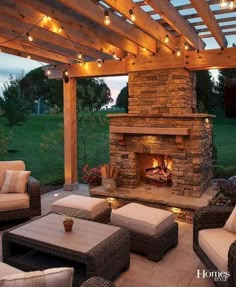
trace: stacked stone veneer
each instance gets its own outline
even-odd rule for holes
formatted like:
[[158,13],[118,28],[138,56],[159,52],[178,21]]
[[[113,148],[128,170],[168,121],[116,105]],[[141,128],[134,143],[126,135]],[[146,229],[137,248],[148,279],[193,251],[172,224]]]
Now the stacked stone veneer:
[[203,114],[193,114],[192,112],[195,108],[194,77],[187,71],[183,69],[175,70],[160,70],[144,72],[136,72],[129,74],[129,114],[109,115],[110,121],[110,127],[134,127],[132,128],[141,127],[148,128],[152,127],[163,128],[186,128],[190,129],[189,135],[179,136],[172,133],[171,135],[130,133],[118,133],[110,132],[110,162],[120,167],[120,172],[117,185],[121,187],[134,188],[140,184],[141,177],[140,154],[154,154],[167,155],[171,156],[173,161],[172,180],[172,192],[176,194],[199,197],[208,185],[212,175],[212,129],[211,116]]

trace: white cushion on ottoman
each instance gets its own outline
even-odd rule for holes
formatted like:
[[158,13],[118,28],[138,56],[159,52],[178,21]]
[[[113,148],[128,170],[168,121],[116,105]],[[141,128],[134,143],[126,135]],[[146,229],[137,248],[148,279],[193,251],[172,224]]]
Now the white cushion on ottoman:
[[22,273],[22,271],[11,266],[5,263],[1,262],[0,263],[0,279],[5,276],[7,276],[18,273]]
[[152,236],[160,233],[164,230],[174,222],[174,214],[168,211],[163,210],[146,206],[139,204],[134,203],[130,203],[116,210],[112,210],[111,219],[111,223],[118,226],[127,228],[134,231]]
[[51,205],[51,211],[55,213],[69,214],[69,215],[86,219],[92,219],[104,211],[109,208],[108,202],[104,199],[87,197],[85,196],[75,195],[71,195],[69,196],[58,200]]

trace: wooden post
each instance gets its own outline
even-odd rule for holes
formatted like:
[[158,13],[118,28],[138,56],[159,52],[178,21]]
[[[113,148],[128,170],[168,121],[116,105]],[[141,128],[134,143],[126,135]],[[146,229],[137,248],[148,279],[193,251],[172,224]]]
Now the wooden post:
[[77,122],[76,99],[76,78],[70,78],[68,83],[63,82],[64,109],[64,173],[65,179],[64,190],[71,191],[78,189],[77,166]]

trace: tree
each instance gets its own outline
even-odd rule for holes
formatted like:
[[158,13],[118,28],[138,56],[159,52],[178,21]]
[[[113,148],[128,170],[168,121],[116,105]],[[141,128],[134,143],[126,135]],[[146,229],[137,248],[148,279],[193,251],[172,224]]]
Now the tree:
[[20,84],[21,78],[24,76],[19,76],[14,78],[10,74],[9,83],[4,83],[3,90],[3,96],[0,100],[0,107],[3,111],[3,116],[6,117],[10,126],[16,125],[21,123],[27,120],[29,116],[30,112],[30,108],[29,101],[25,98],[23,93],[22,93]]
[[103,79],[100,79],[90,78],[88,79],[78,79],[77,84],[77,91],[78,109],[81,110],[85,110],[86,108],[90,111],[99,111],[102,107],[103,106],[113,102],[113,99],[112,99],[110,90],[106,84]]
[[[21,84],[23,90],[28,99],[30,99],[31,105],[33,105],[35,101],[41,100],[45,101],[48,105],[52,107],[56,105],[62,110],[63,108],[63,84],[62,80],[48,79],[41,68],[38,68],[31,71],[22,79]],[[113,100],[111,96],[110,90],[102,79],[90,78],[86,79],[77,79],[77,105],[79,110],[83,110],[87,109],[91,111],[96,111],[100,110],[102,106],[112,102]]]
[[126,87],[122,88],[116,100],[116,105],[119,107],[124,108],[127,113],[128,111],[128,85],[127,83]]
[[63,107],[63,84],[62,80],[60,80],[48,79],[44,74],[44,70],[43,72],[42,68],[38,68],[31,71],[27,74],[25,76],[21,81],[21,87],[24,93],[25,97],[27,97],[31,103],[31,107],[33,107],[35,102],[40,100],[46,102],[49,106],[54,107],[55,105],[59,107],[62,111]]
[[215,112],[216,108],[220,103],[218,98],[216,95],[215,84],[209,71],[205,70],[203,71],[197,71],[196,74],[196,84],[197,102],[197,106],[198,112],[213,113]]

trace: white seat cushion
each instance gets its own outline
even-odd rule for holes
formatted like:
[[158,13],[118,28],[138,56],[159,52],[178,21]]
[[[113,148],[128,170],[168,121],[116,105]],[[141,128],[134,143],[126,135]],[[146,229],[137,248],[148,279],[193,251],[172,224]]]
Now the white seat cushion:
[[24,272],[19,273],[6,276],[0,278],[0,286],[3,287],[44,287],[54,287],[58,286],[63,287],[72,287],[73,276],[74,270],[73,268],[69,268],[63,267],[65,268],[53,268],[42,271]]
[[30,205],[29,200],[29,195],[26,193],[0,193],[0,211],[6,211],[20,209],[29,208]]
[[216,228],[214,229],[209,229],[201,230],[199,233],[198,241],[201,248],[206,254],[209,258],[219,270],[220,271],[228,271],[228,253],[230,245],[236,240],[236,234],[228,231],[222,228]]
[[71,195],[69,196],[58,200],[51,205],[51,211],[55,213],[68,214],[72,216],[78,217],[86,219],[92,219],[96,217],[96,216],[104,211],[109,208],[108,202],[104,199],[96,198],[92,198],[84,196],[76,195]]
[[0,262],[0,279],[5,276],[8,276],[13,274],[22,273],[22,271],[11,266],[2,262]]
[[23,161],[0,161],[0,189],[1,189],[5,179],[5,173],[7,169],[9,170],[20,171],[24,171],[25,169],[25,165]]
[[174,222],[174,216],[171,212],[155,208],[149,207],[139,204],[134,203],[130,203],[116,210],[112,210],[111,219],[111,223],[118,226],[127,228],[131,230],[136,231],[140,233],[151,235],[157,235],[163,231]]

